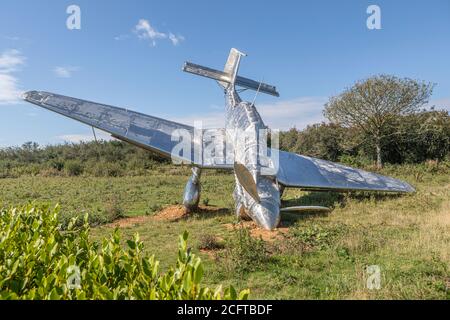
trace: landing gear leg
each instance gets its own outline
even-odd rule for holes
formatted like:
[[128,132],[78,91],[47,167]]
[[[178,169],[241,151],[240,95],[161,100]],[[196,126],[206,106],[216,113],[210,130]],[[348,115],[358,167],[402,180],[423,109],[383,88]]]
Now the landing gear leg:
[[198,206],[200,199],[201,188],[200,183],[201,169],[193,166],[192,171],[192,175],[186,185],[184,192],[183,200],[183,204],[187,211],[190,212],[196,210]]

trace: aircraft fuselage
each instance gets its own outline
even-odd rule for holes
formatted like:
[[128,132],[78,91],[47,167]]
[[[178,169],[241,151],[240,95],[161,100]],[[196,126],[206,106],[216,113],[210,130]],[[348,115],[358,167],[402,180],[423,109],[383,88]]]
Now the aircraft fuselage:
[[[236,214],[242,218],[249,217],[259,225],[266,229],[271,230],[277,227],[280,221],[280,191],[277,183],[274,177],[261,175],[261,167],[259,154],[260,142],[260,131],[267,129],[262,119],[255,106],[251,103],[242,101],[237,93],[233,89],[226,92],[226,122],[227,142],[231,141],[235,148],[234,149],[235,162],[243,164],[253,177],[256,184],[260,202],[256,201],[243,187],[239,181],[235,171],[236,186],[233,194],[236,204]],[[239,141],[242,137],[245,132],[245,141]]]

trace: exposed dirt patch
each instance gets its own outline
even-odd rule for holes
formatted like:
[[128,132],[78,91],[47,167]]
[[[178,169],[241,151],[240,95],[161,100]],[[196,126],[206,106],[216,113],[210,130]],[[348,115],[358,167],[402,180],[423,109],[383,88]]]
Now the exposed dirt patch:
[[178,205],[173,205],[175,206],[170,206],[165,208],[161,211],[152,217],[154,220],[159,221],[176,221],[181,219],[184,218],[189,215],[189,214],[184,206]]
[[131,217],[119,219],[109,224],[107,224],[103,227],[115,228],[116,227],[123,228],[132,227],[136,225],[147,223],[151,221],[164,221],[173,222],[181,220],[189,217],[195,214],[206,217],[211,216],[223,214],[227,214],[229,212],[225,209],[216,207],[206,206],[200,206],[196,211],[192,213],[188,213],[184,206],[180,205],[174,205],[165,208],[159,212],[154,215],[150,216],[143,216]]
[[188,215],[186,209],[182,206],[172,206],[165,208],[157,214],[150,216],[142,216],[130,217],[119,219],[109,224],[107,224],[103,227],[116,228],[116,227],[123,228],[132,227],[141,224],[147,223],[153,221],[175,221],[183,218]]
[[[117,220],[112,223],[105,225],[105,227],[114,228],[118,227],[121,228],[127,228],[153,221],[160,221],[175,222],[189,217],[196,214],[201,217],[214,216],[214,215],[227,214],[227,210],[222,208],[207,206],[200,206],[194,213],[188,213],[185,207],[181,205],[174,205],[165,208],[155,215],[149,216],[141,216],[125,218]],[[285,239],[289,229],[288,227],[281,224],[277,229],[270,231],[260,228],[252,221],[242,221],[237,224],[228,223],[224,226],[229,230],[233,230],[242,226],[243,227],[249,229],[251,237],[261,239],[267,242],[273,242]],[[208,250],[202,247],[201,252],[208,253],[208,256],[213,250]]]
[[290,229],[281,225],[276,229],[272,231],[266,230],[261,228],[252,221],[242,221],[237,224],[225,224],[225,227],[230,230],[241,227],[241,226],[248,229],[252,237],[259,238],[267,242],[272,242],[284,239],[289,230]]
[[116,228],[116,227],[120,228],[124,228],[131,227],[141,224],[143,224],[151,220],[154,217],[148,216],[135,216],[137,217],[132,217],[119,219],[109,224],[107,224],[103,227],[112,228]]
[[218,207],[206,206],[201,206],[194,212],[190,212],[188,213],[184,206],[180,205],[176,205],[174,206],[170,206],[165,208],[154,216],[154,219],[158,221],[177,221],[194,215],[198,215],[200,217],[210,217],[223,214],[227,214],[229,210],[222,208]]

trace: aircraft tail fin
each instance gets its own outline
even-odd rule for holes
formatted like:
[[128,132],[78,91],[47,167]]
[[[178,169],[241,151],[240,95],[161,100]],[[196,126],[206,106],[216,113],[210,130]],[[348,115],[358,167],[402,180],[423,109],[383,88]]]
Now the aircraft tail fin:
[[260,92],[279,97],[276,87],[268,84],[241,77],[238,74],[241,57],[246,55],[234,48],[232,48],[223,72],[221,71],[188,62],[185,63],[183,67],[183,71],[216,80],[225,89],[233,88],[236,86]]
[[234,86],[236,81],[237,76],[239,69],[241,58],[247,55],[243,53],[234,48],[232,48],[229,55],[227,62],[224,69],[224,73],[228,74],[230,77],[230,81],[231,82],[227,83],[226,82],[221,85],[225,88],[229,86]]

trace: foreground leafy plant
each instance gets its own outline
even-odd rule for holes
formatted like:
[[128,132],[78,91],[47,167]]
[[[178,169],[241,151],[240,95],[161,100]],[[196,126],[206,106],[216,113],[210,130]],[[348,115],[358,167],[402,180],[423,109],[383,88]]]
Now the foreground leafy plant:
[[239,293],[231,286],[222,291],[221,285],[214,291],[200,285],[204,272],[201,260],[193,254],[187,246],[188,232],[180,236],[177,264],[164,274],[159,273],[159,263],[154,256],[148,257],[143,252],[143,244],[136,233],[134,239],[126,241],[126,248],[122,247],[120,234],[117,228],[109,239],[104,239],[101,245],[89,241],[90,231],[87,214],[82,227],[78,227],[77,218],[72,219],[64,231],[58,221],[59,208],[35,207],[29,205],[20,208],[0,209],[0,299],[246,299],[250,291],[246,290]]

